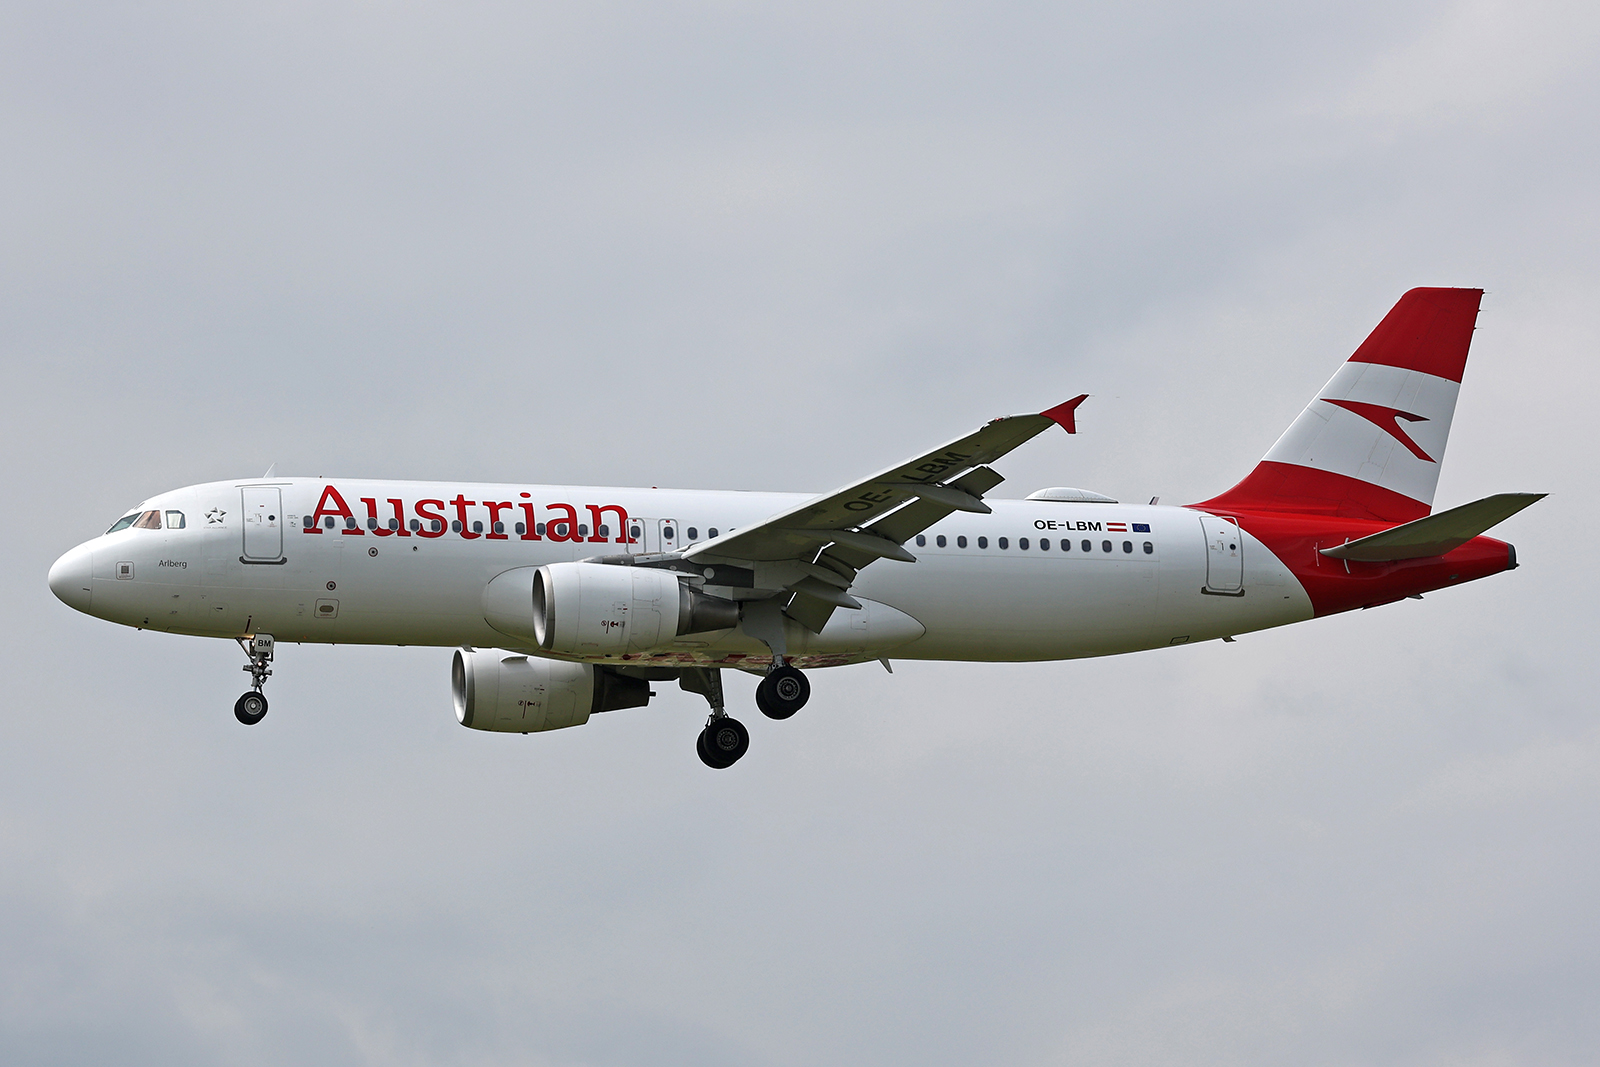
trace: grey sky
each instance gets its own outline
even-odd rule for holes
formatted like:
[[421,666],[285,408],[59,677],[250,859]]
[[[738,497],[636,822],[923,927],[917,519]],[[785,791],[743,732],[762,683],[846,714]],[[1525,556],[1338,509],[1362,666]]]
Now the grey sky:
[[[0,337],[10,637],[0,649],[0,1059],[7,1063],[234,1064],[1578,1064],[1600,1048],[1600,732],[1593,706],[1596,352],[1600,14],[1578,3],[1016,5],[854,4],[0,3]],[[72,613],[45,588],[49,562],[150,492],[215,478],[281,473],[824,490],[981,424],[1089,391],[1077,437],[1045,435],[1004,461],[1004,496],[1058,483],[1177,503],[1220,492],[1243,474],[1407,287],[1488,288],[1437,498],[1444,507],[1508,489],[1553,493],[1505,527],[1522,569],[1429,598],[1220,643],[1099,661],[1018,666],[925,664],[815,671],[812,703],[785,724],[750,715],[752,753],[730,772],[708,772],[692,753],[704,704],[679,692],[547,737],[478,736],[453,721],[446,650],[291,647],[280,651],[268,721],[247,731],[228,712],[245,679],[231,644],[129,631]]]

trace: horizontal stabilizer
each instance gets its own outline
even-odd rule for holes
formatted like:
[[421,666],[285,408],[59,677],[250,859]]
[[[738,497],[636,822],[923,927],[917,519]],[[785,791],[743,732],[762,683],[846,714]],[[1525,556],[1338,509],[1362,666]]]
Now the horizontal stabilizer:
[[1404,524],[1373,535],[1320,551],[1323,556],[1365,562],[1382,562],[1439,556],[1451,551],[1544,497],[1546,494],[1509,493],[1496,495]]

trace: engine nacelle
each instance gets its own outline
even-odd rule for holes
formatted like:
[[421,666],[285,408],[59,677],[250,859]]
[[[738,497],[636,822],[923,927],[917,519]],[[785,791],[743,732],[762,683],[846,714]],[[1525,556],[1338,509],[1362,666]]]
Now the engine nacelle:
[[658,568],[566,561],[536,568],[519,568],[497,575],[487,586],[482,599],[485,620],[502,632],[527,639],[545,650],[568,655],[599,656],[645,651],[669,644],[679,636],[735,627],[739,620],[738,604],[698,593],[672,572]]
[[647,705],[651,694],[647,682],[588,664],[548,660],[494,649],[456,650],[452,667],[452,690],[458,722],[470,728],[492,731],[527,733],[583,725],[593,713]]

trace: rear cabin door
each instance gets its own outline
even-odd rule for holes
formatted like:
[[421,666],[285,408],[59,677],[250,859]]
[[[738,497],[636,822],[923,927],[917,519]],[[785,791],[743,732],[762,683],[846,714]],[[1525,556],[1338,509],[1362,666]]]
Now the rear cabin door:
[[242,487],[243,556],[247,561],[274,562],[283,559],[283,518],[281,504],[281,490],[277,487]]
[[1243,596],[1243,540],[1236,519],[1202,514],[1200,521],[1206,538],[1207,564],[1205,592],[1222,595]]

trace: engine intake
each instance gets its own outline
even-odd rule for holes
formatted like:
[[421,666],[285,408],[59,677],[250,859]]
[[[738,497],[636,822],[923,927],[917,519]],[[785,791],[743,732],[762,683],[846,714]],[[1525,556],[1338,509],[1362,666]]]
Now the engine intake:
[[593,713],[647,705],[651,695],[647,681],[624,676],[604,667],[543,659],[494,649],[456,650],[452,665],[452,691],[458,722],[470,728],[488,731],[530,733],[583,725]]
[[639,652],[664,646],[681,636],[731,628],[739,623],[739,605],[700,593],[672,572],[658,568],[566,561],[537,568],[519,568],[499,574],[486,587],[483,598],[484,618],[500,632],[530,640],[541,649],[564,654],[588,656]]

